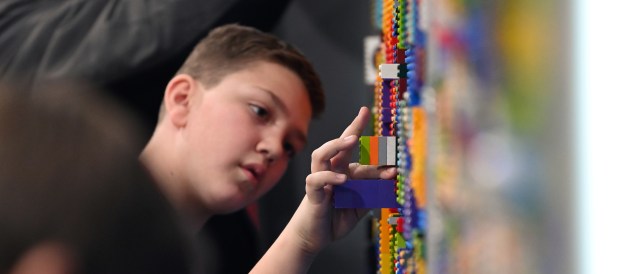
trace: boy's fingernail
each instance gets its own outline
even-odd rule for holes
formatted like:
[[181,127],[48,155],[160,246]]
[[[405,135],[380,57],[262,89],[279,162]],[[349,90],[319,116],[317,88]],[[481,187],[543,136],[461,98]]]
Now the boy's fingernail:
[[341,180],[345,180],[346,179],[346,175],[344,174],[338,174],[336,175],[337,179]]
[[395,167],[387,167],[389,168],[385,168],[384,171],[385,172],[390,172],[388,173],[397,172],[397,168]]

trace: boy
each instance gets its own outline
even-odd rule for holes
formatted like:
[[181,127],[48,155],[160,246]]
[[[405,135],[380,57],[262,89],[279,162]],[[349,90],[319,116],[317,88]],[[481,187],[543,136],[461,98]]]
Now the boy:
[[[163,191],[177,209],[184,214],[196,229],[213,215],[229,213],[242,208],[259,198],[273,187],[282,176],[291,157],[304,146],[311,118],[318,116],[324,107],[322,87],[315,71],[302,54],[292,47],[274,37],[251,28],[234,25],[227,25],[214,30],[197,45],[177,74],[168,82],[162,103],[159,122],[141,157]],[[352,149],[357,145],[357,139],[369,117],[368,109],[362,108],[358,116],[339,138],[328,142],[312,153],[311,173],[306,180],[306,195],[292,219],[277,240],[253,269],[254,273],[272,272],[277,268],[279,273],[294,273],[305,272],[316,254],[330,242],[348,233],[365,212],[358,210],[332,210],[331,205],[331,185],[344,183],[347,178],[390,178],[396,175],[395,169],[378,168],[348,163]]]

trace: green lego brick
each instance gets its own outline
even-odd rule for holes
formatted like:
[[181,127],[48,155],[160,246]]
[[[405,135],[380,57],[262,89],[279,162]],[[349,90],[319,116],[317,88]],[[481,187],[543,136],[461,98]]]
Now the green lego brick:
[[369,165],[370,163],[370,136],[361,136],[359,139],[359,163],[365,165]]

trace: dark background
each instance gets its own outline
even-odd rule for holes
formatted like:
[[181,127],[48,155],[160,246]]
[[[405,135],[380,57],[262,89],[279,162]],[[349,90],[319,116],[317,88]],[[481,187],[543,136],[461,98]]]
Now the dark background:
[[[373,97],[372,86],[364,84],[364,59],[363,38],[372,33],[371,24],[370,2],[354,0],[329,1],[297,0],[291,2],[274,31],[278,36],[296,45],[312,62],[320,75],[326,90],[326,110],[320,119],[314,121],[311,125],[308,146],[291,164],[281,183],[262,199],[261,203],[262,232],[268,242],[273,241],[289,220],[305,192],[305,178],[310,170],[310,153],[325,142],[338,137],[355,116],[362,105],[371,106]],[[370,239],[369,220],[365,219],[346,237],[328,247],[316,259],[308,273],[369,273],[375,258],[369,258]]]

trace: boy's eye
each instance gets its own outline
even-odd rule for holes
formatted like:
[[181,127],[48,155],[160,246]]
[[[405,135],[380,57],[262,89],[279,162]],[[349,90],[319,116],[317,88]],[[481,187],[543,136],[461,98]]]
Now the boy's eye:
[[250,107],[252,110],[258,117],[263,118],[267,118],[269,113],[268,112],[265,108],[256,105],[252,105],[251,103]]
[[284,148],[289,159],[294,157],[296,153],[296,150],[293,145],[289,143],[285,143],[284,146]]

